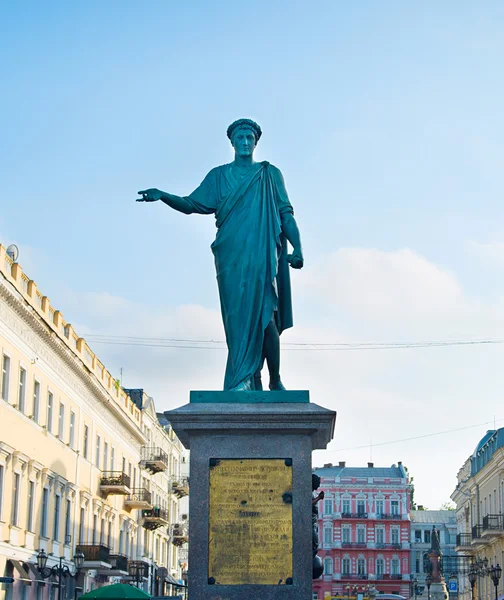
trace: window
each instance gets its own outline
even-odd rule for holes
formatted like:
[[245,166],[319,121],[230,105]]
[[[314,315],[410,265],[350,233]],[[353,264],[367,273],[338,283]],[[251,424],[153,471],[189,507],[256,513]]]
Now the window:
[[364,575],[366,572],[366,563],[365,558],[361,557],[359,557],[357,561],[357,574],[360,575]]
[[113,447],[111,448],[110,463],[110,471],[114,471],[115,457],[115,448]]
[[342,542],[345,543],[350,543],[351,541],[351,529],[348,527],[343,527],[342,530]]
[[27,513],[27,531],[33,532],[33,524],[35,492],[35,482],[29,480],[28,485],[28,490]]
[[105,542],[105,522],[106,524],[105,518],[102,518],[101,520],[100,533],[100,543],[102,546]]
[[399,563],[399,559],[397,558],[393,558],[391,561],[391,574],[394,575],[399,575],[400,573]]
[[342,513],[344,514],[348,514],[351,512],[350,507],[350,500],[348,499],[343,499],[342,508]]
[[53,541],[59,541],[60,527],[60,517],[61,499],[61,495],[55,495],[55,511],[54,515],[53,536]]
[[385,543],[384,538],[384,531],[383,527],[380,527],[376,529],[376,543],[379,544],[383,545]]
[[384,573],[384,559],[382,558],[378,558],[376,561],[376,575],[378,576],[382,576]]
[[399,515],[399,501],[397,500],[392,500],[391,503],[391,514],[394,515]]
[[88,455],[89,437],[89,427],[86,425],[84,425],[83,449],[83,455],[85,459],[88,459]]
[[18,408],[21,412],[25,412],[25,408],[26,386],[26,369],[20,368],[19,378],[18,401]]
[[365,514],[365,501],[363,500],[358,500],[357,503],[357,513],[360,515]]
[[[108,449],[109,447],[107,442],[104,442],[103,457],[103,469],[106,470],[108,462]],[[134,483],[133,486],[134,487],[135,487]]]
[[333,511],[333,503],[332,499],[325,499],[324,502],[324,514],[329,515],[331,515]]
[[124,456],[123,455],[122,462],[122,473],[126,473],[126,460]]
[[47,525],[48,517],[49,491],[47,488],[43,488],[42,493],[42,499],[41,518],[40,533],[41,537],[47,537]]
[[19,510],[19,504],[20,482],[21,478],[19,473],[14,473],[13,476],[12,504],[11,519],[11,524],[14,526],[18,526]]
[[324,560],[324,575],[331,575],[333,571],[332,570],[333,565],[332,560],[330,557],[326,557]]
[[324,530],[324,544],[328,544],[331,545],[333,540],[333,532],[332,527],[325,527]]
[[399,544],[399,529],[395,528],[392,528],[391,531],[391,543],[394,544]]
[[420,530],[415,530],[415,542],[417,543],[421,543],[422,541],[422,531]]
[[75,418],[76,420],[75,414],[72,410],[70,414],[69,436],[69,444],[72,449],[74,449],[75,437]]
[[112,542],[112,521],[109,521],[108,523],[107,540],[107,544],[109,548],[112,548],[111,544]]
[[99,435],[97,435],[96,438],[96,445],[95,464],[98,469],[100,466],[100,461],[101,443],[101,439]]
[[79,543],[82,543],[81,544],[86,542],[85,537],[85,516],[86,518],[85,509],[81,507],[80,513],[80,517],[79,538]]
[[98,518],[96,514],[93,514],[93,520],[92,539],[92,543],[94,546],[97,542],[97,536]]
[[48,432],[52,432],[53,417],[53,394],[50,392],[48,392],[47,407],[47,430]]
[[40,384],[39,382],[35,380],[34,383],[33,402],[33,406],[32,415],[35,422],[39,422],[39,416],[40,394]]
[[357,530],[357,543],[362,544],[364,544],[366,540],[365,539],[365,528],[361,527],[358,527]]
[[58,437],[62,440],[63,440],[64,434],[64,417],[65,409],[64,404],[60,402],[59,411],[58,433]]
[[384,501],[382,500],[376,500],[376,511],[377,515],[382,515],[384,512]]
[[65,523],[65,537],[64,542],[67,546],[71,544],[71,500],[67,498],[66,502]]
[[342,559],[342,574],[345,575],[349,575],[350,573],[350,568],[351,564],[350,562],[350,558],[346,557]]
[[415,573],[421,573],[421,554],[420,552],[416,552],[415,555]]
[[2,376],[1,395],[3,400],[8,401],[9,397],[9,392],[10,370],[10,364],[11,362],[10,357],[4,354],[2,362]]
[[430,530],[425,530],[424,533],[424,543],[426,543],[430,544],[431,542],[431,534]]

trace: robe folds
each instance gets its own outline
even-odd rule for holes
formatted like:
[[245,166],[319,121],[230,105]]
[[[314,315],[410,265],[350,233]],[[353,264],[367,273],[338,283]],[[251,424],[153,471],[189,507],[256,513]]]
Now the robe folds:
[[235,174],[231,164],[213,168],[198,188],[186,198],[190,204],[192,213],[215,214],[217,230],[216,238],[211,247],[214,255],[222,315],[228,349],[228,357],[224,385],[224,390],[230,390],[253,375],[262,364],[264,332],[273,316],[280,333],[293,325],[289,267],[287,260],[287,242],[282,232],[281,214],[293,211],[280,170],[265,161],[253,166],[243,178]]

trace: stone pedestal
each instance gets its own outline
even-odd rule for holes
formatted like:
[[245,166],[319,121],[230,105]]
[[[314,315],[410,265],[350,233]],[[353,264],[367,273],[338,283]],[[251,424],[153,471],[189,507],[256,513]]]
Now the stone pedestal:
[[442,579],[438,582],[432,582],[430,589],[430,600],[448,600],[449,595],[445,581]]
[[190,450],[189,595],[190,600],[312,600],[311,450],[326,448],[334,433],[336,413],[309,402],[308,391],[288,392],[191,392],[190,404],[165,413],[180,440]]

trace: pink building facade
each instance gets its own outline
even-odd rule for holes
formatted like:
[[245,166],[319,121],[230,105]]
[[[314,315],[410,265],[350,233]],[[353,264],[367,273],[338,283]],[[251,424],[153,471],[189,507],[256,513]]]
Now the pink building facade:
[[325,494],[325,499],[319,502],[319,554],[324,564],[324,574],[321,579],[314,581],[313,598],[318,600],[344,596],[356,597],[361,592],[366,596],[370,587],[378,593],[395,593],[410,598],[410,500],[411,488],[408,477],[402,463],[385,468],[376,467],[370,462],[367,467],[347,467],[343,461],[336,466],[328,465],[313,470],[321,479],[321,489]]

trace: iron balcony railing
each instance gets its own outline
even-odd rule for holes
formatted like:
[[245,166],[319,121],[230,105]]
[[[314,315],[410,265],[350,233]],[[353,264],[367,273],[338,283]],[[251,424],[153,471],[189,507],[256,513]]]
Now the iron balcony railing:
[[402,545],[399,543],[386,543],[388,544],[382,543],[377,543],[376,546],[377,549],[389,549],[398,550],[402,548]]
[[353,548],[362,549],[367,547],[367,545],[366,543],[354,542],[342,542],[342,548]]
[[483,525],[476,525],[472,527],[472,537],[473,539],[477,539],[482,538]]
[[403,575],[401,574],[377,574],[376,578],[379,580],[401,580],[403,579]]
[[456,546],[470,546],[471,544],[472,539],[472,535],[468,533],[460,533],[456,535]]
[[502,514],[491,514],[483,517],[483,530],[504,530],[504,519]]
[[164,520],[167,521],[169,520],[168,516],[168,512],[167,510],[163,508],[156,507],[151,509],[146,509],[142,511],[142,516],[145,518],[159,518]]
[[84,555],[86,561],[96,561],[109,562],[110,556],[110,551],[109,547],[103,544],[85,544],[84,543],[76,545],[76,553],[82,552]]
[[125,473],[118,471],[104,471],[101,476],[100,485],[105,486],[121,486],[130,487],[130,477]]
[[160,461],[168,465],[168,454],[159,447],[149,446],[143,446],[141,449],[141,461],[146,462],[156,462]]
[[151,499],[152,497],[151,492],[144,488],[134,488],[131,494],[126,496],[125,499],[126,502],[134,502],[132,501],[151,503]]
[[392,520],[401,520],[403,515],[399,514],[381,513],[377,513],[376,516],[377,519]]
[[367,580],[368,578],[368,574],[362,573],[342,573],[341,575],[341,579],[348,580]]
[[128,572],[128,557],[124,555],[120,554],[109,554],[109,561],[112,566],[112,569],[114,569]]
[[368,517],[368,513],[364,512],[353,513],[347,512],[343,512],[342,514],[342,518],[345,519],[367,519]]

